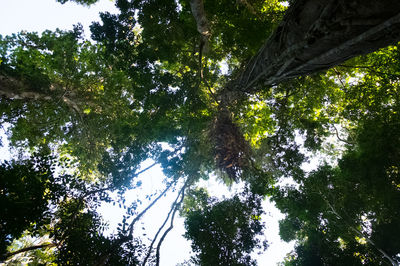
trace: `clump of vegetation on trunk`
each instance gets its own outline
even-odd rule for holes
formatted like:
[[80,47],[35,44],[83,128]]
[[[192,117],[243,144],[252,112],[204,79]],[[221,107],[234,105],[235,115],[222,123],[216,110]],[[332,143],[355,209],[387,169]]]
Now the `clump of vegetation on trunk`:
[[214,142],[214,154],[217,166],[220,170],[226,173],[231,180],[237,181],[244,169],[249,166],[250,147],[240,130],[240,129],[233,121],[231,112],[226,108],[221,108],[218,113],[213,123],[210,134],[211,138]]

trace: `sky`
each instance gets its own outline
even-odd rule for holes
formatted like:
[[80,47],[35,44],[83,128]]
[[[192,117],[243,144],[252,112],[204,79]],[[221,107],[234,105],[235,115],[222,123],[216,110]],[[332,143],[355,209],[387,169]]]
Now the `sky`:
[[92,21],[98,21],[99,19],[98,13],[107,11],[111,13],[117,12],[113,1],[107,0],[102,0],[93,6],[87,7],[68,2],[66,4],[62,5],[54,0],[0,0],[0,34],[5,35],[25,30],[29,32],[41,32],[47,29],[50,30],[54,30],[58,28],[66,30],[71,30],[74,24],[81,23],[84,27],[86,33],[86,37],[90,38],[89,27]]
[[[89,8],[72,3],[60,4],[53,0],[0,0],[0,34],[4,36],[24,30],[29,31],[41,32],[47,29],[52,30],[59,28],[65,30],[71,30],[74,24],[81,23],[84,27],[86,39],[90,37],[89,26],[92,21],[99,21],[99,12],[117,13],[112,0],[102,0]],[[275,208],[273,204],[266,200],[263,205],[266,212],[262,219],[266,224],[265,234],[270,246],[263,254],[256,256],[259,265],[265,266],[276,265],[277,262],[282,261],[284,256],[293,249],[293,243],[287,243],[280,241],[278,233],[278,219],[282,219],[283,215]],[[181,236],[184,232],[183,218],[176,217],[174,229],[169,234],[165,240],[161,252],[161,266],[173,266],[189,258],[191,250],[190,243]],[[148,238],[152,238],[155,233],[164,220],[173,200],[176,196],[177,191],[168,194],[150,211],[146,215],[142,221]],[[129,191],[126,195],[127,203],[139,197],[144,199],[144,195],[163,189],[162,182],[163,176],[160,167],[155,167],[139,177],[144,181],[139,191]],[[123,212],[110,204],[103,204],[100,210],[110,225],[109,233],[113,231],[122,218]],[[207,188],[211,195],[228,196],[232,193],[222,184],[212,179],[201,184]],[[1,154],[6,154],[7,146],[0,149]],[[140,222],[137,229],[141,230],[142,225]],[[146,202],[141,206],[146,206]]]

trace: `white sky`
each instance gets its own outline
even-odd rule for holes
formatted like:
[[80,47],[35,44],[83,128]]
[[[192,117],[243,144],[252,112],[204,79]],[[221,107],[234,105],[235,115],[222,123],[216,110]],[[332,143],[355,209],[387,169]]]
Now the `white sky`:
[[117,12],[117,10],[114,6],[114,2],[109,0],[103,0],[89,8],[70,2],[62,5],[54,0],[0,0],[0,34],[5,35],[18,32],[22,30],[41,32],[47,29],[54,30],[57,28],[68,30],[72,30],[72,25],[80,22],[84,27],[87,39],[90,37],[89,28],[88,28],[92,21],[98,21],[99,19],[98,13],[106,11],[113,13]]
[[[97,4],[89,8],[72,3],[62,5],[53,0],[0,0],[0,34],[4,36],[9,34],[18,32],[22,30],[41,32],[47,29],[54,30],[57,28],[68,30],[72,29],[72,25],[79,22],[84,26],[86,39],[90,37],[89,26],[91,22],[100,20],[97,13],[107,11],[113,13],[117,12],[112,1],[108,0],[102,0]],[[265,234],[269,242],[270,246],[266,252],[257,258],[258,263],[263,266],[276,265],[276,263],[282,260],[285,255],[293,249],[293,243],[290,244],[280,241],[278,233],[278,220],[284,217],[268,200],[264,203],[267,214],[262,218],[266,223]],[[184,231],[182,218],[176,217],[174,230],[171,231],[164,242],[161,252],[161,266],[173,266],[184,261],[190,257],[190,243],[185,240],[182,236]],[[162,223],[170,207],[171,203],[176,196],[176,193],[169,193],[169,196],[160,200],[156,207],[148,213],[143,220],[146,229],[147,237],[152,238],[154,234]],[[153,192],[158,189],[163,189],[160,185],[160,180],[162,180],[162,173],[158,167],[154,167],[153,169],[142,175],[143,183],[142,188],[142,192],[134,191],[130,192],[127,201],[132,200],[138,196]],[[101,211],[109,221],[111,231],[122,219],[122,213],[118,211],[115,207],[103,205]],[[203,182],[204,184],[212,194],[220,195],[224,194],[228,195],[229,191],[222,185],[212,181]],[[146,206],[146,202],[145,203],[141,206]]]

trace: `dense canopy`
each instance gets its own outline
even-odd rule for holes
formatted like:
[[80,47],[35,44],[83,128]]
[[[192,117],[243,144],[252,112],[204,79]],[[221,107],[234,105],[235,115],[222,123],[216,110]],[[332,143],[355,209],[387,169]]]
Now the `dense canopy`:
[[[21,32],[8,36],[0,36],[0,118],[12,147],[18,151],[16,157],[0,164],[0,262],[18,265],[27,261],[33,265],[159,265],[166,254],[160,254],[160,248],[178,215],[185,218],[185,238],[191,241],[193,255],[187,265],[256,265],[255,252],[263,252],[268,246],[264,233],[262,201],[271,199],[285,216],[280,222],[280,236],[285,241],[296,241],[295,250],[282,261],[282,265],[398,265],[400,261],[400,48],[400,2],[392,0],[372,1],[297,0],[291,1],[265,0],[212,1],[136,0],[116,0],[118,14],[101,13],[101,21],[91,24],[91,40],[85,39],[79,24],[70,31]],[[146,239],[138,228],[138,221],[171,190],[177,191],[177,196],[156,235]],[[131,204],[125,204],[124,192],[133,193],[142,184],[138,176],[158,164],[164,172],[164,186],[161,191]],[[125,214],[115,234],[105,235],[106,225],[97,209],[103,201],[123,206]],[[198,183],[214,176],[229,186],[238,182],[240,191],[228,198],[216,198]],[[97,0],[73,0],[89,7]],[[143,169],[150,158],[152,164]],[[306,167],[312,161],[312,169]]]

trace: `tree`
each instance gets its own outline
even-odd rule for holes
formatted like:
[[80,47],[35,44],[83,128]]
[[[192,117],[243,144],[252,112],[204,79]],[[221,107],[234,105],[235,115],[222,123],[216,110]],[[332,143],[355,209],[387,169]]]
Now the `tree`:
[[[2,211],[0,239],[1,247],[1,260],[10,263],[17,263],[13,256],[25,253],[32,253],[26,256],[28,260],[33,259],[39,262],[67,264],[79,264],[83,263],[89,265],[96,264],[99,257],[107,251],[114,243],[119,241],[118,235],[107,237],[103,236],[103,231],[106,227],[96,210],[101,201],[111,201],[104,189],[95,184],[89,184],[78,177],[56,174],[54,170],[54,164],[55,160],[50,157],[36,155],[28,160],[16,164],[6,163],[2,164],[1,201]],[[126,265],[137,264],[139,255],[145,250],[139,239],[132,239],[130,242],[113,249],[113,255],[109,258],[109,262],[114,265]],[[42,238],[48,240],[38,244],[27,246],[23,245],[25,241],[19,240],[21,236],[31,236],[35,238]],[[54,249],[48,254],[38,252],[38,250]],[[14,241],[20,241],[20,245],[9,245]]]
[[[2,104],[3,122],[10,122],[14,125],[11,130],[13,134],[11,139],[14,145],[23,144],[25,140],[30,148],[43,144],[57,143],[59,153],[68,155],[72,158],[78,158],[79,170],[90,179],[98,178],[99,172],[98,165],[107,149],[112,145],[116,153],[121,149],[121,143],[126,138],[130,138],[125,133],[132,123],[136,123],[135,114],[135,103],[129,100],[129,92],[125,90],[130,82],[123,72],[112,71],[106,60],[102,60],[102,47],[88,43],[80,38],[81,30],[78,25],[72,32],[44,32],[40,38],[37,34],[23,33],[2,39],[1,92],[3,99]],[[123,184],[122,172],[119,177],[115,176],[115,183]],[[110,170],[104,165],[101,174],[106,175]],[[142,146],[137,141],[138,149]],[[122,119],[125,113],[127,120]]]
[[[22,33],[0,38],[0,85],[2,120],[11,124],[10,135],[13,145],[32,150],[54,150],[62,166],[74,172],[57,181],[68,196],[57,196],[47,231],[56,247],[56,262],[75,264],[145,264],[161,231],[170,219],[170,224],[158,241],[154,261],[159,264],[161,244],[172,227],[175,215],[183,200],[187,232],[186,237],[192,240],[198,263],[244,265],[253,264],[249,254],[258,244],[256,237],[262,232],[260,198],[271,194],[287,218],[282,224],[282,238],[299,239],[296,258],[287,263],[311,263],[328,264],[361,262],[353,254],[357,251],[366,263],[379,263],[383,260],[394,259],[399,250],[396,240],[389,246],[381,241],[397,223],[395,216],[379,212],[398,197],[397,160],[397,142],[392,150],[385,140],[396,138],[397,88],[399,74],[396,46],[353,60],[322,73],[305,76],[332,67],[358,55],[367,53],[397,41],[399,4],[395,1],[291,1],[287,12],[280,1],[198,1],[176,1],[168,0],[136,1],[118,0],[119,15],[101,14],[102,21],[91,26],[93,44],[82,39],[79,25],[69,32]],[[94,208],[102,200],[109,200],[106,192],[116,190],[122,195],[125,190],[135,186],[140,164],[149,157],[162,166],[168,186],[142,212],[135,214],[130,207],[117,235],[107,238],[101,235],[101,221]],[[172,187],[184,181],[165,221],[147,249],[134,234],[135,223]],[[213,173],[227,182],[244,181],[244,193],[222,201],[209,198],[204,191],[196,189],[196,181],[207,178]],[[340,160],[339,166],[321,166],[317,172],[305,173],[300,167],[308,157],[301,148],[325,154]],[[291,177],[300,184],[300,189],[279,190],[274,184],[282,177]],[[342,156],[326,145],[330,135],[345,143],[346,152]],[[369,176],[359,172],[364,168],[385,178],[371,190]],[[20,228],[13,238],[17,238],[33,222],[44,217],[42,211],[36,211],[35,216]],[[363,217],[374,222],[369,237],[360,229]],[[391,187],[391,197],[382,199],[382,191]],[[305,137],[303,148],[296,140],[297,134]],[[227,75],[220,72],[221,64],[227,66]],[[88,6],[96,1],[75,1]],[[346,201],[358,203],[346,208]],[[379,146],[371,145],[371,139],[376,140]],[[340,200],[331,200],[337,195],[343,195]],[[373,205],[374,200],[385,203]],[[343,124],[343,132],[336,128]]]
[[289,215],[281,223],[281,235],[284,240],[291,240],[297,238],[302,240],[296,249],[297,257],[289,263],[296,265],[308,265],[310,260],[319,260],[318,264],[352,264],[383,265],[389,262],[393,265],[398,265],[399,261],[397,257],[399,250],[398,236],[389,228],[398,225],[398,197],[400,196],[398,188],[398,158],[398,118],[397,114],[398,103],[397,101],[387,110],[381,110],[380,114],[375,114],[373,118],[365,117],[354,136],[355,140],[350,149],[340,159],[337,167],[327,166],[322,166],[302,179],[300,187],[283,189],[274,196],[279,208]]
[[[193,260],[196,264],[203,265],[253,265],[256,263],[251,260],[250,254],[256,247],[260,248],[259,240],[254,237],[262,233],[263,226],[260,216],[263,212],[261,205],[261,198],[253,194],[247,195],[244,192],[241,197],[237,196],[219,202],[215,199],[208,197],[207,192],[203,189],[190,191],[184,206],[184,216],[186,216],[185,226],[186,230],[185,237],[192,241],[193,250],[197,253]],[[263,244],[265,249],[267,245],[265,241]]]
[[[29,161],[21,162],[17,163],[5,162],[0,167],[1,174],[0,187],[1,191],[0,200],[1,209],[0,230],[0,253],[2,258],[6,251],[7,246],[11,244],[12,240],[20,237],[25,229],[29,229],[35,232],[44,224],[48,223],[49,215],[47,212],[47,205],[51,199],[53,199],[57,193],[58,187],[54,184],[54,179],[51,173],[50,166],[47,161],[33,158]],[[46,190],[50,190],[52,193],[46,193]]]

